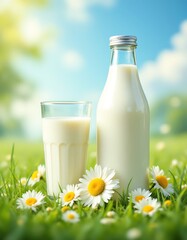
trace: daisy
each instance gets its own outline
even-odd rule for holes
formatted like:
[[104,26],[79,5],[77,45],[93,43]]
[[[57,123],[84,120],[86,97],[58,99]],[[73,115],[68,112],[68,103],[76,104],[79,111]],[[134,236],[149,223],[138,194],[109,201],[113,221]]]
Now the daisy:
[[66,211],[64,214],[63,212],[62,218],[64,221],[74,223],[78,222],[80,219],[79,214],[72,210],[70,210]]
[[71,209],[69,208],[71,207],[65,206],[61,208],[61,210],[63,213]]
[[132,199],[132,202],[135,203],[141,201],[142,199],[146,199],[150,198],[151,192],[144,189],[139,188],[131,192],[129,199],[133,198]]
[[153,183],[156,185],[154,186],[156,189],[160,189],[164,196],[170,196],[174,191],[172,184],[169,184],[168,181],[169,179],[164,175],[164,171],[159,169],[159,167],[157,166],[153,166],[151,172],[152,177],[153,179]]
[[62,204],[62,206],[70,205],[69,206],[71,207],[74,203],[75,202],[79,200],[80,200],[80,191],[78,187],[78,185],[67,185],[66,189],[64,189],[62,193],[60,195],[61,200]]
[[186,189],[187,188],[187,184],[182,184],[181,188],[184,189]]
[[17,208],[20,209],[33,209],[31,210],[36,211],[36,208],[40,205],[44,203],[43,199],[44,199],[45,196],[40,192],[36,192],[35,190],[30,191],[31,190],[27,191],[27,192],[23,194],[21,198],[17,199]]
[[115,171],[106,167],[102,169],[101,166],[97,165],[95,167],[90,169],[91,170],[86,170],[86,175],[79,179],[80,183],[79,185],[81,192],[80,196],[82,201],[85,206],[92,206],[93,209],[99,205],[102,206],[105,202],[107,203],[112,196],[115,188],[116,190],[119,186],[119,180],[113,178],[115,175]]
[[53,209],[51,207],[47,207],[46,210],[47,212],[51,212]]
[[107,217],[111,218],[115,217],[116,213],[115,211],[108,211],[106,215]]
[[165,200],[163,204],[165,207],[170,207],[172,205],[172,201],[170,200]]
[[24,177],[19,180],[19,181],[22,186],[26,186],[26,185],[28,181],[28,179]]
[[112,218],[102,218],[100,221],[100,223],[106,225],[104,224],[108,225],[106,224],[111,224],[116,222],[116,219]]
[[132,228],[128,230],[126,234],[128,240],[129,239],[137,239],[141,237],[142,233],[140,229],[136,228]]
[[135,203],[134,208],[135,208],[137,213],[142,213],[143,215],[147,215],[151,216],[159,209],[160,205],[159,201],[158,203],[157,200],[158,199],[154,199],[148,198],[150,199],[143,199],[140,201]]
[[45,166],[43,165],[39,165],[36,171],[34,171],[30,179],[29,180],[28,184],[31,186],[32,186],[36,183],[40,181],[40,179],[44,176],[45,172]]
[[179,161],[177,159],[173,159],[171,162],[171,167],[176,167],[180,165]]

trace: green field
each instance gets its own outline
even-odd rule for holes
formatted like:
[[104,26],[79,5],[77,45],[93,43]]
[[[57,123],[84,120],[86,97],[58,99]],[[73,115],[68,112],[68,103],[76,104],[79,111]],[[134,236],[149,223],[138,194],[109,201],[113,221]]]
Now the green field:
[[[80,216],[80,221],[75,224],[62,221],[62,215],[61,206],[55,201],[46,196],[45,200],[45,204],[41,206],[37,212],[33,212],[30,210],[20,210],[16,208],[16,201],[25,191],[32,188],[25,186],[21,186],[18,181],[21,177],[30,177],[39,164],[44,164],[43,147],[41,142],[12,141],[8,140],[4,140],[0,141],[0,171],[1,175],[0,182],[0,233],[1,239],[13,240],[20,239],[78,239],[83,240],[102,239],[140,239],[144,240],[153,239],[163,240],[170,239],[176,240],[187,239],[187,188],[181,189],[181,186],[187,184],[187,174],[186,170],[187,162],[187,135],[181,135],[176,137],[167,137],[155,139],[151,139],[150,150],[150,166],[157,165],[164,170],[166,175],[170,177],[172,183],[175,189],[175,194],[171,197],[172,205],[169,207],[163,207],[151,217],[135,213],[131,204],[128,204],[125,200],[117,202],[111,201],[103,207],[95,209],[87,207],[83,207],[80,203],[72,207]],[[88,152],[88,159],[87,168],[94,165],[96,161],[96,148],[95,144],[90,144]],[[107,216],[107,212],[111,210],[115,212],[115,222],[110,224],[103,224],[99,221]],[[32,187],[36,191],[41,191],[46,195],[46,184],[44,179]],[[164,199],[160,198],[161,204]],[[177,162],[177,165],[171,164]],[[14,143],[14,150],[12,147]]]
[[[17,171],[21,174],[30,174],[30,171],[33,171],[40,163],[44,163],[44,159],[43,148],[42,142],[37,142],[19,141],[21,140],[14,141],[6,140],[8,141],[2,140],[4,141],[0,141],[0,161],[2,165],[8,164],[8,160],[10,156],[13,144],[15,145],[14,153],[14,157],[16,164]],[[150,146],[150,165],[158,165],[165,170],[168,170],[173,159],[176,159],[185,163],[187,163],[187,135],[179,135],[181,136],[173,137],[157,138],[151,139]],[[96,148],[95,144],[90,144],[88,151],[88,160],[87,167],[94,164],[96,160]]]

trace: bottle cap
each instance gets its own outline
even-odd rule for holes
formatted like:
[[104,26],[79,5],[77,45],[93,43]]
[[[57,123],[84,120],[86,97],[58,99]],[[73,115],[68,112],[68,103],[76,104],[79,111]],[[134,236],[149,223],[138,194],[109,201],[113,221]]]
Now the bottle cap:
[[135,36],[131,36],[127,35],[127,36],[122,35],[118,35],[116,36],[111,36],[110,39],[110,44],[111,48],[113,46],[137,46],[137,38]]

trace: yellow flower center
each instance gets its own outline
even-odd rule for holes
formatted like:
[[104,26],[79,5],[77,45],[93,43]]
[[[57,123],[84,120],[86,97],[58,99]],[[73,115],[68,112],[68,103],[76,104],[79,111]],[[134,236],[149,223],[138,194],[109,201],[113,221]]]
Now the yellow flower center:
[[104,190],[105,188],[105,182],[100,178],[96,178],[92,180],[91,180],[88,186],[88,190],[91,195],[94,196],[100,195]]
[[38,199],[34,198],[30,197],[32,198],[28,198],[25,203],[27,204],[25,205],[31,206],[37,202],[37,200]]
[[65,206],[60,209],[62,210],[60,211],[65,212],[70,209],[68,206]]
[[171,200],[167,200],[164,202],[164,206],[168,207],[171,206],[172,203]]
[[143,195],[139,195],[135,197],[135,201],[138,202],[145,198]]
[[38,170],[34,171],[31,177],[32,179],[33,180],[37,178],[38,178]]
[[147,205],[143,207],[143,212],[149,213],[150,212],[155,208],[150,205]]
[[160,186],[164,188],[165,189],[168,185],[168,181],[166,177],[162,175],[158,175],[160,176],[156,176],[156,180]]
[[75,198],[75,193],[73,192],[67,192],[69,193],[65,194],[64,199],[65,202],[69,202],[69,201],[73,200],[74,196]]
[[67,216],[67,218],[71,220],[75,218],[75,215],[71,213],[70,212]]

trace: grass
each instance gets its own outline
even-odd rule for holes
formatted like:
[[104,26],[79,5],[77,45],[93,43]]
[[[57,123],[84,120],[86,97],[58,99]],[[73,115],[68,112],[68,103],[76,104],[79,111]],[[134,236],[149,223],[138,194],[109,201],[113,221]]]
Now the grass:
[[[162,206],[162,210],[158,211],[151,217],[135,213],[131,203],[121,201],[115,202],[111,200],[109,203],[102,207],[95,209],[84,207],[79,203],[72,208],[79,214],[81,219],[78,223],[74,224],[63,221],[61,207],[55,200],[46,196],[44,206],[43,204],[36,213],[30,210],[21,210],[16,208],[16,200],[29,189],[34,189],[37,191],[41,191],[46,195],[46,184],[44,179],[32,187],[19,185],[19,179],[22,177],[30,177],[39,164],[44,163],[43,148],[42,143],[16,141],[14,144],[10,141],[0,141],[0,232],[1,239],[9,240],[32,239],[52,239],[56,240],[60,239],[101,240],[130,239],[155,240],[164,240],[168,239],[173,240],[187,239],[187,188],[182,189],[182,185],[187,184],[187,175],[186,171],[187,161],[187,147],[186,143],[187,135],[183,135],[172,138],[170,137],[152,139],[150,147],[150,166],[157,165],[164,170],[166,175],[170,177],[176,193],[171,198],[173,204],[169,207],[164,207],[163,202],[162,195],[156,193],[156,197],[160,198]],[[96,148],[94,144],[90,144],[88,152],[88,162],[87,167],[95,165],[96,157]],[[107,217],[107,212],[112,210],[116,213],[114,217],[116,223],[108,224],[101,224],[101,219]],[[172,165],[173,159],[177,160],[177,166]]]

